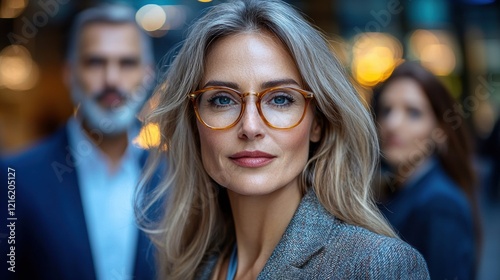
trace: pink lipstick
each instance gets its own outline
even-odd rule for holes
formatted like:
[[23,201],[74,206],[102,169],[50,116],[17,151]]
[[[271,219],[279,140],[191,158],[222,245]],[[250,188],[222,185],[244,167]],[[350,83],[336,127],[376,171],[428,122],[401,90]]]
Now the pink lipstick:
[[244,167],[255,168],[264,166],[268,164],[273,161],[276,156],[264,152],[258,151],[243,151],[232,155],[229,158],[237,165]]

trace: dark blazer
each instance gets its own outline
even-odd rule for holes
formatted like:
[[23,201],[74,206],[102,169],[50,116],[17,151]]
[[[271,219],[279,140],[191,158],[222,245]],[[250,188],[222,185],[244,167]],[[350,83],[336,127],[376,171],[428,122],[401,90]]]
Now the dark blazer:
[[[304,197],[281,239],[257,279],[378,279],[382,280],[391,279],[429,279],[427,268],[424,260],[419,253],[401,240],[376,234],[361,227],[347,224],[339,220],[329,213],[319,202],[314,192],[310,190]],[[216,264],[218,256],[214,255],[207,258],[205,264],[199,268],[197,279],[210,279],[212,273]]]
[[453,181],[445,173],[438,161],[435,159],[430,162],[426,172],[391,196],[384,203],[380,205],[380,209],[400,235],[403,240],[407,242],[421,252],[427,262],[431,278],[436,280],[449,279],[474,279],[474,259],[475,255],[474,236],[471,208],[465,195]]
[[[7,167],[15,169],[16,184],[15,193],[15,217],[17,218],[15,230],[15,273],[7,271],[9,264],[2,260],[0,279],[79,279],[84,280],[96,278],[79,189],[76,171],[68,142],[66,126],[47,139],[20,155],[12,158],[4,158],[1,163],[1,181],[6,183]],[[141,231],[138,236],[134,272],[134,279],[153,279],[155,274],[153,247],[145,235]],[[10,246],[1,240],[1,260],[5,258]],[[5,215],[7,206],[3,207],[5,198],[2,201],[2,221],[6,220]],[[6,185],[2,182],[2,188],[7,194]],[[123,275],[117,275],[118,279],[122,279]],[[2,233],[6,230],[3,225]]]

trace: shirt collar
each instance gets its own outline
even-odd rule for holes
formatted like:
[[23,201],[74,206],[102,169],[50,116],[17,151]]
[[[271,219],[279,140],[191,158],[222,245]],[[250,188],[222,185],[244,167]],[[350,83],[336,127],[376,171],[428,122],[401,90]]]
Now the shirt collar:
[[[99,149],[85,132],[82,125],[82,119],[75,117],[71,117],[68,122],[67,130],[68,134],[69,148],[71,153],[77,162],[84,162],[84,158],[88,156],[90,158],[98,159],[107,163],[109,160],[107,156]],[[131,162],[138,163],[144,150],[133,144],[133,140],[139,133],[139,125],[132,125],[127,132],[128,143],[127,148],[121,161],[121,165],[125,168],[129,169]]]

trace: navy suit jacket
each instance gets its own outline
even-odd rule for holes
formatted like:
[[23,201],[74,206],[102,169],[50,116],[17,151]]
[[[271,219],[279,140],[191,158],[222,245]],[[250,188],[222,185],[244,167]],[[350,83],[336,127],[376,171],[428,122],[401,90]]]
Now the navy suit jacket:
[[[420,254],[410,246],[398,239],[379,235],[361,227],[347,224],[339,220],[329,213],[319,202],[314,192],[310,189],[302,200],[285,232],[257,279],[301,279],[305,280],[316,279],[375,279],[379,280],[398,279],[429,279],[426,263]],[[210,255],[198,270],[196,279],[211,279],[219,255]]]
[[[34,147],[18,156],[11,158],[4,158],[1,163],[1,178],[3,193],[7,193],[7,167],[15,169],[15,216],[17,220],[15,224],[15,273],[8,271],[9,263],[2,261],[0,275],[2,279],[96,279],[92,256],[77,178],[78,174],[75,168],[68,142],[66,126]],[[141,230],[138,235],[134,273],[134,279],[155,279],[154,248]],[[2,260],[6,257],[10,250],[10,245],[2,238],[0,243]],[[7,205],[3,206],[6,200],[3,195],[1,214],[5,222],[7,213]],[[129,275],[121,275],[117,273],[117,280]],[[1,230],[2,236],[7,229],[3,225]]]
[[436,280],[451,279],[455,280],[466,279],[474,279],[475,251],[474,234],[471,209],[465,195],[453,181],[446,174],[437,160],[433,159],[426,171],[420,177],[394,193],[384,203],[379,205],[382,212],[404,240],[421,252],[427,262],[431,278]]

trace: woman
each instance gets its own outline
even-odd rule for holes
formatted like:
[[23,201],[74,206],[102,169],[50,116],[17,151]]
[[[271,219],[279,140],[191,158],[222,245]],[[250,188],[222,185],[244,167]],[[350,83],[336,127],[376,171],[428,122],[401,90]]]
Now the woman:
[[380,207],[382,211],[403,239],[420,251],[426,259],[432,279],[474,279],[475,242],[473,217],[478,213],[474,193],[474,173],[471,164],[471,147],[463,120],[455,118],[451,115],[456,104],[445,88],[434,75],[415,63],[406,62],[397,67],[389,79],[374,91],[373,107],[379,127],[379,133],[386,177],[382,181],[382,195]]
[[156,93],[160,104],[152,114],[149,121],[158,123],[162,132],[162,157],[169,160],[169,178],[157,190],[157,195],[145,206],[152,205],[168,192],[168,207],[162,220],[150,231],[158,250],[159,276],[164,279],[315,279],[337,278],[386,279],[407,277],[428,279],[425,262],[414,249],[397,239],[372,202],[369,189],[377,158],[376,132],[371,119],[322,37],[292,8],[280,1],[235,1],[214,6],[192,27],[182,48],[176,56],[164,81]]

